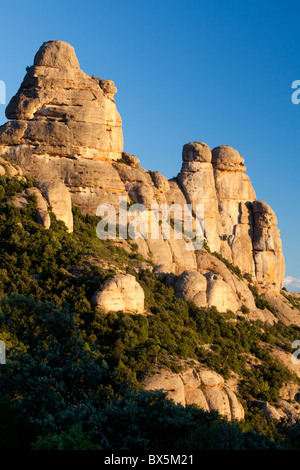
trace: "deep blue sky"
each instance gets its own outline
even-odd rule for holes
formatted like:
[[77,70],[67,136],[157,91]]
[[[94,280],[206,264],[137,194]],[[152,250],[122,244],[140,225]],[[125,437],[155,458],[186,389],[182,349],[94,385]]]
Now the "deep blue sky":
[[[123,0],[21,1],[11,0],[1,5],[0,55],[1,59],[0,78],[7,84],[7,101],[15,94],[25,74],[25,66],[32,65],[34,54],[43,42],[53,39],[67,41],[74,46],[82,69],[88,74],[113,80],[118,88],[116,102],[123,120],[124,150],[138,156],[146,169],[158,170],[168,177],[175,176],[180,171],[182,144],[196,140],[205,142],[212,148],[223,143],[234,147],[244,156],[246,165],[258,198],[266,201],[276,212],[281,233],[286,264],[286,275],[299,280],[287,286],[289,290],[300,290],[299,219],[300,105],[291,104],[292,82],[300,79],[300,29],[299,25],[300,9],[299,1],[199,0]],[[5,122],[4,107],[0,105],[0,124]]]

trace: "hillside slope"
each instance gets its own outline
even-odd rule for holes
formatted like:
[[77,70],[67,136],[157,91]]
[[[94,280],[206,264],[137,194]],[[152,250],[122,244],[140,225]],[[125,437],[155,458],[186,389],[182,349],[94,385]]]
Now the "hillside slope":
[[[122,124],[114,100],[116,89],[113,82],[88,76],[81,71],[73,47],[59,41],[50,41],[41,47],[18,92],[7,107],[9,122],[0,128],[0,338],[6,345],[7,363],[1,370],[0,392],[8,400],[0,402],[0,420],[7,431],[6,415],[15,416],[15,427],[9,433],[17,448],[18,426],[29,434],[27,446],[46,447],[67,435],[73,444],[84,441],[87,448],[124,449],[165,449],[172,443],[175,449],[211,448],[294,448],[299,444],[291,437],[298,424],[300,387],[298,365],[292,361],[293,342],[299,339],[300,316],[297,296],[282,289],[284,261],[276,216],[265,202],[257,200],[241,156],[232,147],[220,146],[212,150],[202,142],[184,144],[182,169],[176,178],[169,180],[156,171],[145,171],[136,156],[123,152]],[[188,236],[179,237],[176,223],[169,217],[170,238],[127,238],[99,239],[97,208],[101,204],[110,204],[119,211],[119,196],[125,197],[126,209],[135,203],[143,204],[146,221],[153,205],[192,205],[194,223],[197,204],[204,204],[204,247],[187,250]],[[163,425],[164,432],[157,430],[157,416]]]

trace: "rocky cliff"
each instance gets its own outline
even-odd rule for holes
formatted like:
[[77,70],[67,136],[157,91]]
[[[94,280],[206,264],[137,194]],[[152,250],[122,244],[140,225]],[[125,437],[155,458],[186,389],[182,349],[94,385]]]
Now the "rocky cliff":
[[[177,176],[169,180],[157,171],[146,171],[136,156],[123,151],[122,123],[114,98],[116,87],[112,81],[88,76],[81,70],[73,48],[69,44],[58,41],[51,41],[43,44],[34,59],[34,65],[29,68],[18,92],[8,105],[6,114],[9,121],[0,128],[0,176],[23,179],[27,175],[36,179],[35,187],[28,187],[11,198],[10,203],[20,208],[28,206],[32,197],[36,198],[36,221],[48,230],[51,225],[51,212],[66,225],[69,232],[73,231],[72,203],[80,207],[83,213],[95,215],[100,204],[112,204],[119,210],[119,196],[125,197],[128,203],[142,203],[146,208],[146,219],[153,204],[184,207],[188,203],[194,208],[199,204],[204,204],[204,224],[205,246],[201,249],[187,251],[185,238],[175,238],[176,227],[170,224],[170,239],[145,237],[134,240],[136,248],[147,262],[140,262],[141,269],[151,266],[154,274],[166,274],[166,283],[174,289],[176,297],[190,301],[200,308],[216,307],[219,312],[235,313],[229,321],[236,321],[238,316],[252,320],[260,320],[274,326],[280,319],[285,325],[300,325],[299,311],[281,292],[284,275],[284,260],[276,215],[267,203],[257,200],[242,157],[238,151],[226,145],[218,146],[211,150],[204,142],[191,142],[183,145],[181,169]],[[206,410],[215,410],[233,420],[243,420],[244,410],[230,384],[224,382],[221,376],[199,364],[183,368],[181,374],[158,368],[156,374],[146,377],[143,384],[147,390],[163,389],[171,399],[184,406],[194,404]],[[125,267],[105,282],[89,299],[96,312],[98,308],[104,313],[121,311],[146,316],[154,315],[145,306],[145,292],[134,276]],[[299,388],[287,387],[281,405],[281,415],[287,414],[288,399],[293,399],[299,392]],[[281,349],[274,346],[274,355],[290,369],[289,361]],[[121,245],[132,254],[132,242],[123,240]],[[266,406],[263,402],[255,401],[250,406]],[[105,269],[111,269],[110,261],[105,260]]]
[[[139,165],[139,159],[123,151],[122,124],[114,99],[116,88],[112,81],[88,76],[81,70],[73,48],[69,44],[59,41],[51,41],[43,44],[34,59],[34,65],[29,68],[18,92],[7,106],[6,114],[9,121],[0,128],[0,157],[20,167],[24,175],[31,175],[39,182],[37,186],[43,195],[51,193],[51,185],[60,183],[68,188],[73,204],[78,205],[84,213],[95,215],[99,204],[110,203],[118,207],[120,196],[125,196],[129,202],[143,203],[149,210],[152,204],[204,205],[204,230],[207,250],[186,251],[185,240],[172,237],[168,239],[140,239],[136,240],[140,253],[146,258],[151,257],[155,272],[178,276],[175,286],[179,296],[191,298],[200,306],[215,306],[222,311],[231,310],[238,313],[244,305],[256,319],[262,312],[256,307],[253,295],[243,277],[251,280],[261,293],[268,296],[268,301],[272,303],[282,287],[285,268],[279,231],[275,214],[267,203],[257,200],[242,157],[238,151],[226,145],[221,145],[212,150],[203,142],[192,142],[184,145],[182,153],[182,167],[177,176],[169,180],[156,171],[147,171]],[[66,220],[68,228],[73,230],[69,205],[59,217]],[[228,264],[239,268],[240,276],[228,269]],[[270,312],[263,317],[275,322]]]

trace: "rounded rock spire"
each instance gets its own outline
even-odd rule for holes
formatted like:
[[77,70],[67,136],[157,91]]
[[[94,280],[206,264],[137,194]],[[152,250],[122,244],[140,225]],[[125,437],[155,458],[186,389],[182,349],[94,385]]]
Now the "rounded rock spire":
[[54,41],[49,41],[44,43],[36,54],[34,60],[34,66],[40,66],[58,68],[74,68],[79,69],[79,63],[74,49],[69,43],[61,41],[56,40]]
[[183,148],[182,154],[182,158],[184,162],[211,162],[212,154],[211,156],[211,151],[208,145],[202,142],[191,142],[189,143],[184,145]]
[[217,168],[222,166],[223,165],[244,165],[244,158],[240,155],[238,151],[231,147],[226,145],[220,145],[222,146],[215,147],[212,151],[212,162],[214,167]]

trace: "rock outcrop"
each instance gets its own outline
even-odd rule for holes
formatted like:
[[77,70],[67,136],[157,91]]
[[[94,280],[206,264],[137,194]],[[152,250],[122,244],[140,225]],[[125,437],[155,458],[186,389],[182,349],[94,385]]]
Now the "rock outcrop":
[[22,192],[12,197],[10,201],[12,204],[21,209],[28,206],[30,197],[35,197],[37,205],[36,212],[36,222],[43,226],[46,230],[50,228],[51,223],[49,211],[47,202],[40,192],[38,188],[27,188]]
[[21,168],[19,166],[12,164],[8,161],[0,157],[0,176],[2,176],[15,177],[19,179],[23,179],[23,172]]
[[188,202],[194,205],[199,204],[204,204],[204,229],[205,237],[211,250],[219,253],[230,262],[239,267],[243,273],[247,273],[256,279],[259,285],[263,289],[278,291],[281,287],[284,279],[284,262],[277,221],[274,213],[267,204],[256,200],[256,196],[249,178],[245,173],[244,159],[237,150],[225,145],[214,148],[211,152],[207,145],[201,142],[193,142],[185,145],[184,144],[182,156],[183,162],[181,171],[177,177]]
[[36,222],[42,225],[45,229],[49,229],[51,224],[50,213],[51,212],[55,215],[58,221],[64,222],[69,232],[73,232],[73,219],[71,199],[69,191],[62,183],[56,182],[43,181],[38,183],[36,187],[27,188],[22,192],[17,194],[10,199],[10,202],[19,208],[28,207],[30,198],[35,198],[37,204],[36,215]]
[[41,181],[36,185],[42,194],[47,201],[53,213],[57,219],[64,222],[69,232],[73,232],[73,225],[72,204],[71,197],[69,192],[65,185],[60,182],[46,181]]
[[219,252],[221,244],[219,236],[221,228],[221,224],[220,215],[218,209],[218,201],[215,186],[212,162],[212,156],[210,148],[204,143],[200,142],[193,142],[183,146],[182,157],[183,160],[181,172],[177,175],[177,179],[185,195],[187,203],[192,204],[194,209],[197,204],[204,204],[205,227],[205,236],[211,249]]
[[[177,205],[183,209],[186,204],[192,205],[195,223],[195,207],[201,203],[204,207],[204,236],[211,251],[221,255],[230,263],[239,267],[242,274],[250,276],[261,293],[270,294],[279,293],[284,279],[284,261],[276,216],[267,204],[257,200],[242,157],[238,151],[226,145],[217,146],[212,150],[204,142],[191,142],[184,145],[182,153],[182,167],[177,177],[168,180],[160,172],[144,170],[136,156],[123,152],[122,122],[114,100],[116,88],[113,82],[88,76],[81,70],[74,50],[69,44],[59,41],[50,41],[43,44],[35,57],[33,66],[29,68],[20,89],[7,107],[6,114],[11,121],[0,127],[0,156],[20,167],[25,175],[30,175],[37,179],[39,188],[44,180],[67,186],[71,196],[72,203],[80,207],[83,212],[95,215],[100,204],[111,204],[119,211],[119,196],[124,197],[128,203],[142,203],[146,209],[144,215],[146,221],[153,205]],[[146,258],[151,257],[155,273],[172,273],[178,276],[187,271],[206,278],[193,286],[192,275],[188,274],[187,285],[177,289],[179,295],[194,301],[199,306],[215,306],[222,311],[229,310],[237,313],[243,304],[258,318],[263,314],[255,306],[254,299],[245,282],[230,272],[225,265],[204,250],[187,249],[187,237],[178,236],[180,230],[171,224],[170,237],[163,239],[161,227],[158,239],[148,236],[136,240],[139,252]],[[50,201],[53,189],[42,189],[42,195],[72,231],[72,220],[60,215],[65,209],[59,195],[60,206]],[[69,207],[67,192],[65,204]]]
[[25,175],[29,174],[39,180],[48,180],[59,181],[67,185],[74,194],[74,202],[81,206],[83,210],[96,212],[96,208],[105,198],[110,202],[113,197],[120,192],[125,192],[117,173],[108,162],[121,158],[123,147],[122,122],[115,103],[114,96],[117,90],[113,82],[89,76],[81,70],[73,46],[60,41],[50,41],[43,44],[34,59],[34,65],[29,68],[18,92],[7,106],[6,115],[10,121],[0,128],[0,155],[21,166]]
[[113,278],[107,281],[102,288],[97,291],[93,296],[91,300],[92,304],[96,307],[102,309],[106,312],[110,312],[125,311],[123,312],[142,314],[144,311],[144,291],[133,275],[125,274],[116,274]]
[[4,134],[8,145],[14,145],[16,136],[19,144],[23,144],[21,150],[24,156],[28,153],[37,156],[49,155],[54,157],[61,156],[75,158],[100,159],[119,159],[123,148],[122,128],[121,119],[115,105],[114,96],[117,90],[112,82],[88,76],[81,70],[73,47],[66,43],[59,41],[51,41],[43,44],[34,59],[34,65],[30,67],[17,94],[9,103],[6,110],[6,116],[13,121],[5,126]]
[[263,289],[277,291],[278,287],[282,287],[285,271],[285,264],[282,250],[282,246],[279,231],[277,227],[277,219],[273,210],[264,201],[253,201],[254,228],[253,239],[253,250],[255,265],[255,272],[256,278],[259,284]]
[[[24,179],[29,175],[36,179],[35,187],[29,188],[12,197],[9,202],[21,208],[28,206],[32,197],[37,200],[36,221],[48,230],[51,224],[51,210],[57,219],[64,222],[69,232],[73,231],[72,204],[79,206],[84,214],[96,215],[99,205],[112,204],[119,215],[120,197],[126,205],[143,204],[141,219],[145,224],[152,220],[154,207],[180,207],[180,216],[175,220],[172,210],[167,226],[160,221],[157,237],[153,237],[149,225],[145,235],[134,240],[138,251],[145,259],[136,270],[148,268],[152,261],[154,274],[164,274],[178,297],[193,302],[200,308],[217,308],[219,312],[235,312],[229,319],[235,322],[239,316],[252,320],[260,320],[272,325],[279,321],[300,327],[299,305],[284,295],[282,289],[285,271],[285,265],[276,215],[266,202],[257,200],[242,157],[236,149],[224,144],[211,149],[205,142],[191,142],[184,145],[182,151],[182,166],[177,176],[169,180],[158,171],[146,171],[136,156],[123,151],[122,122],[114,99],[117,89],[112,81],[89,76],[81,70],[73,47],[61,41],[50,41],[43,44],[35,56],[33,66],[29,67],[19,90],[7,106],[6,113],[9,122],[0,127],[0,177]],[[197,363],[196,367],[184,366],[182,373],[174,373],[167,369],[161,370],[142,381],[146,390],[164,390],[169,398],[184,406],[195,405],[207,411],[214,410],[231,420],[241,421],[244,417],[244,409],[232,388],[221,376]],[[121,311],[133,314],[150,314],[144,310],[144,291],[133,275],[123,273],[123,269],[95,292],[91,300],[96,314]],[[277,420],[287,416],[294,421],[299,419],[298,403],[300,390],[297,384],[286,384],[281,391],[278,409],[266,402],[252,400],[247,404],[261,409],[267,418]],[[204,205],[204,247],[195,249],[183,229],[184,210],[187,205],[192,206],[192,221],[195,227],[198,205]],[[274,345],[269,351],[286,367],[299,376],[297,365],[291,365],[291,356],[283,349]],[[256,305],[263,307],[261,300],[266,300],[268,308],[262,310]],[[131,250],[130,244],[121,239],[126,249]],[[262,298],[257,297],[254,286]]]
[[172,372],[166,369],[148,377],[143,381],[143,385],[146,390],[161,390],[165,392],[168,398],[173,400],[174,402],[183,406],[192,405],[196,405],[205,411],[216,411],[221,415],[226,417],[230,420],[241,421],[244,417],[244,408],[239,402],[235,394],[225,383],[223,378],[218,373],[200,367],[194,368],[187,367],[182,373],[178,374]]

